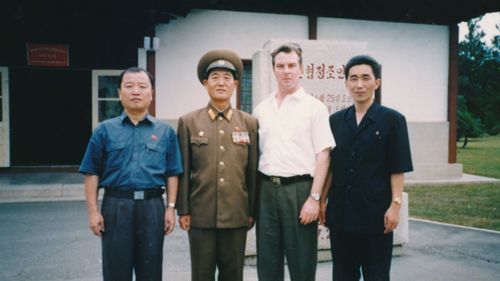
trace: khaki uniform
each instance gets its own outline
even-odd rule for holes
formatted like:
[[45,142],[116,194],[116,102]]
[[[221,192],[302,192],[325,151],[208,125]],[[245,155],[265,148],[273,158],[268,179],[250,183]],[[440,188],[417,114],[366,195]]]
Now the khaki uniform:
[[177,132],[183,159],[184,174],[180,176],[180,181],[177,202],[177,211],[179,215],[191,214],[191,226],[198,228],[239,228],[248,226],[248,216],[254,217],[258,157],[257,120],[249,114],[236,110],[230,107],[218,115],[218,111],[210,104],[205,108],[200,109],[182,116],[179,120]]

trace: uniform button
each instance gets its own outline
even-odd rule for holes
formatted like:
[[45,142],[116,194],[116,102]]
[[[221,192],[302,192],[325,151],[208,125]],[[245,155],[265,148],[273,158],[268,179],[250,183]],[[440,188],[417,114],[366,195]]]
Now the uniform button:
[[347,189],[351,189],[352,187],[353,186],[349,185],[348,184]]
[[223,120],[223,117],[219,116],[218,118],[219,120]]
[[353,158],[356,154],[356,152],[352,152],[352,153]]
[[223,166],[224,166],[224,162],[222,161],[220,161],[220,165]]
[[222,184],[224,182],[224,178],[220,178],[219,180]]
[[225,150],[224,146],[221,145],[220,148],[221,151],[224,151]]
[[354,172],[354,169],[352,168],[350,169],[349,170],[350,173]]
[[224,130],[219,130],[220,135],[221,134],[224,134]]

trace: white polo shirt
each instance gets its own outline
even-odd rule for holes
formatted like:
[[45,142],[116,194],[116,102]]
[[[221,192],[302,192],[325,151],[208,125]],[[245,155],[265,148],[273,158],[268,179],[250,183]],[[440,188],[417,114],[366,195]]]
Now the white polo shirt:
[[313,177],[316,159],[316,154],[327,148],[331,149],[336,145],[329,124],[329,114],[325,105],[317,99],[306,93],[305,89],[301,88],[294,93],[286,96],[279,107],[276,97],[277,92],[272,93],[255,108],[253,114],[259,121],[259,144],[260,148],[259,171],[267,175],[285,177],[308,174]]

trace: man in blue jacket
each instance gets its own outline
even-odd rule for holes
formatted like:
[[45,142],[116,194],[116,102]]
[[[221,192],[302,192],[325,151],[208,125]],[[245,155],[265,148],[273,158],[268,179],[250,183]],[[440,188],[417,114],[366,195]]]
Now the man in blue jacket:
[[[90,230],[102,239],[102,253],[103,275],[105,281],[131,280],[135,271],[136,280],[161,280],[164,235],[172,232],[175,225],[175,206],[178,183],[177,175],[182,173],[181,157],[176,135],[170,126],[157,120],[147,113],[152,99],[154,81],[152,75],[140,68],[133,67],[122,71],[119,80],[119,97],[125,111],[120,116],[103,122],[95,129],[90,140],[79,171],[85,175],[85,190]],[[98,207],[98,188],[105,189],[101,210]],[[166,208],[162,198],[164,185],[168,189]]]

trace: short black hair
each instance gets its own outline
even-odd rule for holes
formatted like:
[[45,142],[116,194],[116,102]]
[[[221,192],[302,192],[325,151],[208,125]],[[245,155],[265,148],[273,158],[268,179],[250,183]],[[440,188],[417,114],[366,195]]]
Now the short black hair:
[[375,79],[380,79],[380,70],[381,68],[379,63],[373,58],[367,55],[359,55],[350,59],[345,66],[344,71],[346,80],[347,80],[349,76],[349,72],[352,67],[358,65],[366,65],[370,66],[375,77]]
[[274,68],[275,62],[275,56],[280,53],[283,52],[287,54],[293,52],[294,52],[298,55],[299,61],[299,65],[302,65],[302,50],[300,46],[296,43],[288,43],[282,45],[276,49],[271,53],[272,61],[272,65]]
[[138,67],[130,67],[122,71],[119,77],[119,81],[118,88],[119,90],[121,88],[121,84],[123,80],[124,75],[127,73],[137,73],[144,72],[148,77],[151,84],[152,88],[154,88],[154,78],[152,74],[148,71],[142,68]]

